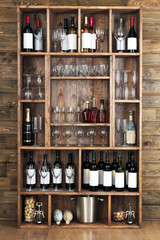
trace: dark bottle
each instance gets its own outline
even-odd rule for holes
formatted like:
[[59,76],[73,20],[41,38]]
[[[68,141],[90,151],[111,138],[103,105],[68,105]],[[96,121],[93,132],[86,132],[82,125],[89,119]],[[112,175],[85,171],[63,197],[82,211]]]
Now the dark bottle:
[[110,163],[109,162],[109,152],[107,152],[106,155],[106,160],[104,164],[103,173],[103,190],[106,191],[111,191],[112,187],[112,168]]
[[50,170],[49,165],[47,161],[47,154],[44,154],[44,159],[43,164],[40,170],[40,184],[41,188],[45,189],[49,188],[50,184]]
[[114,190],[115,186],[115,173],[118,167],[117,158],[117,153],[115,152],[113,152],[113,161],[111,165],[112,171],[112,187]]
[[115,190],[118,191],[124,191],[124,180],[125,182],[124,175],[124,170],[122,164],[122,157],[120,154],[118,157],[118,167],[115,173]]
[[33,144],[33,137],[32,128],[31,119],[30,112],[30,108],[26,108],[25,123],[24,121],[23,132],[23,145],[29,146]]
[[23,31],[23,51],[28,52],[32,52],[33,50],[33,35],[32,28],[30,26],[30,17],[28,16],[26,16],[26,25]]
[[99,182],[99,178],[98,173],[99,175],[98,169],[96,163],[96,154],[94,151],[92,154],[92,162],[90,170],[90,173],[89,186],[90,191],[98,191]]
[[137,191],[137,171],[134,160],[134,156],[132,154],[131,158],[130,169],[129,167],[128,174],[128,191],[133,192]]
[[91,123],[97,123],[98,121],[98,111],[96,105],[96,99],[97,98],[93,97],[93,102],[91,112]]
[[72,153],[69,153],[68,158],[68,162],[66,166],[65,173],[65,182],[67,190],[71,191],[72,190],[74,189],[75,183],[75,168],[72,162],[73,160],[73,158]]
[[104,107],[104,99],[101,99],[100,102],[100,108],[98,112],[98,116],[100,124],[101,123],[106,123],[106,111]]
[[29,153],[29,160],[27,164],[26,165],[26,186],[27,188],[32,187],[30,188],[35,188],[36,184],[36,171],[35,164],[33,160],[33,153],[31,150]]
[[66,18],[64,18],[64,30],[66,31],[66,35],[65,38],[62,43],[62,51],[64,52],[68,52],[68,19]]
[[126,164],[125,176],[126,178],[126,188],[128,188],[128,171],[130,167],[131,161],[132,152],[130,150],[128,153],[128,162]]
[[83,170],[83,188],[85,189],[89,189],[89,176],[90,172],[91,164],[89,161],[89,151],[86,151],[86,160],[84,161],[82,166]]
[[90,122],[91,114],[91,112],[89,108],[89,101],[86,101],[85,105],[85,109],[82,113],[83,118],[83,122]]
[[90,26],[90,28],[89,28],[91,35],[91,46],[89,50],[89,52],[96,52],[96,36],[93,26],[93,17],[90,17],[90,22],[89,20]]
[[83,25],[82,32],[82,52],[89,52],[89,50],[91,47],[91,35],[89,31],[88,21],[88,17],[86,16],[85,15],[84,27]]
[[56,189],[60,189],[62,184],[62,166],[60,160],[60,151],[58,150],[56,150],[56,161],[55,161],[52,169],[53,181],[53,187]]
[[36,23],[36,30],[34,34],[34,51],[37,52],[43,52],[43,37],[42,28],[40,26],[40,20],[37,20]]
[[68,30],[68,48],[69,52],[77,52],[77,30],[74,23],[74,17],[71,17],[71,24]]
[[103,176],[104,164],[103,157],[103,153],[104,152],[100,151],[100,160],[98,164],[99,176],[99,189],[103,189]]
[[137,52],[137,37],[134,27],[134,19],[135,18],[131,17],[130,22],[131,25],[127,40],[127,48],[128,52],[135,53],[133,52]]

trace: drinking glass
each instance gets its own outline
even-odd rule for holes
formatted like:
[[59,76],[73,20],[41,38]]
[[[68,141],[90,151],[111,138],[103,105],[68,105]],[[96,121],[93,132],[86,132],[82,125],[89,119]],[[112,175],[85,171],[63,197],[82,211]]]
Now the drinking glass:
[[53,167],[51,172],[53,176],[53,178],[54,176],[56,180],[56,184],[54,189],[52,190],[55,191],[60,191],[60,189],[58,189],[57,184],[57,180],[61,173],[61,169],[59,168],[55,168]]
[[39,146],[37,144],[37,140],[38,126],[38,121],[37,117],[34,117],[33,120],[33,125],[34,139],[34,145],[32,146]]
[[101,52],[103,52],[103,49],[104,45],[103,47],[104,42],[105,34],[104,30],[101,29],[100,33],[100,37],[101,47]]
[[76,110],[76,113],[77,119],[76,123],[81,123],[80,119],[81,111],[80,107],[78,106]]
[[104,141],[105,143],[105,137],[107,137],[108,133],[106,129],[101,129],[99,133],[101,138],[102,138],[102,142],[101,145],[104,146],[105,146]]
[[93,76],[97,76],[98,74],[98,66],[97,65],[93,65],[91,68],[91,75]]
[[136,71],[133,71],[132,82],[132,99],[136,99],[136,88],[137,78]]
[[65,123],[65,116],[66,112],[65,107],[62,107],[61,109],[62,119],[61,123]]
[[[106,76],[107,74],[107,68],[105,64],[100,64],[100,66],[99,64],[97,68],[98,76]],[[108,66],[108,65],[107,64],[107,66]]]
[[121,89],[122,91],[121,84],[122,84],[121,81],[121,72],[118,70],[117,69],[115,78],[116,84],[116,92],[115,96],[116,94],[116,99],[121,99]]
[[122,132],[124,136],[124,141],[123,146],[127,146],[126,143],[126,137],[127,123],[127,119],[122,119],[122,129],[121,127],[122,131]]
[[65,76],[63,75],[64,71],[64,68],[63,70],[64,66],[62,65],[57,65],[56,68],[56,76],[60,77],[58,76]]
[[96,131],[95,133],[94,129],[89,129],[91,130],[87,131],[87,136],[91,138],[91,142],[90,145],[91,147],[95,145],[93,144],[94,142],[93,143],[94,139],[94,136],[96,136]]
[[96,45],[97,52],[100,52],[100,48],[99,44],[100,40],[101,29],[97,27],[95,31],[96,31],[96,36],[97,40],[96,44],[97,46]]
[[25,190],[27,191],[33,191],[32,188],[31,179],[34,177],[35,173],[35,169],[27,169],[25,170],[26,176],[28,176],[30,180],[30,185],[28,189]]
[[126,99],[127,100],[129,95],[128,82],[128,72],[129,74],[130,70],[123,70],[124,74],[124,82],[123,95],[123,99]]
[[63,68],[63,76],[70,76],[70,65],[64,65]]
[[80,139],[84,136],[84,131],[81,129],[80,129],[76,131],[75,134],[75,135],[78,139],[78,146],[82,146],[81,145]]
[[88,65],[86,64],[82,64],[81,66],[80,75],[85,77],[88,76]]
[[74,109],[71,107],[70,106],[67,112],[68,117],[68,121],[69,123],[73,123],[74,121],[73,122]]
[[[117,118],[119,119],[116,119],[116,129],[119,135],[121,128],[121,119]],[[118,143],[117,146],[120,146],[120,143]]]
[[54,44],[54,52],[57,52],[57,47],[58,35],[58,31],[57,30],[53,30],[52,36],[52,40]]
[[72,136],[72,132],[70,130],[66,130],[63,134],[65,138],[66,137],[67,138],[67,142],[66,146],[70,146],[69,142],[69,138]]
[[47,170],[46,166],[42,166],[39,170],[39,171],[40,178],[41,176],[43,180],[42,187],[40,190],[41,191],[47,191],[47,188],[46,190],[44,185],[45,183],[45,178],[46,178],[48,174],[48,170]]
[[55,146],[58,146],[58,139],[60,135],[60,133],[59,129],[54,129],[52,132],[52,136],[55,137]]
[[23,97],[25,100],[29,100],[33,99],[34,95],[33,97],[33,89],[31,89],[31,82],[32,82],[31,78],[32,74],[23,74],[24,77],[26,77],[26,85],[23,89]]
[[42,81],[42,77],[39,73],[37,77],[36,83],[38,87],[38,91],[37,96],[39,100],[42,100],[43,98],[43,93],[42,89],[43,85]]
[[65,170],[65,175],[68,177],[69,181],[69,186],[68,191],[73,191],[75,190],[71,188],[70,182],[71,178],[75,175],[75,172],[73,168],[68,168],[66,169]]
[[60,29],[60,34],[61,48],[61,52],[63,52],[62,48],[63,50],[63,43],[67,35],[67,30],[65,29]]
[[58,106],[56,106],[53,110],[53,123],[58,123],[59,122],[59,118],[60,110]]
[[40,115],[39,120],[39,125],[40,139],[40,144],[38,145],[43,146],[42,141],[42,133],[43,123],[43,119]]

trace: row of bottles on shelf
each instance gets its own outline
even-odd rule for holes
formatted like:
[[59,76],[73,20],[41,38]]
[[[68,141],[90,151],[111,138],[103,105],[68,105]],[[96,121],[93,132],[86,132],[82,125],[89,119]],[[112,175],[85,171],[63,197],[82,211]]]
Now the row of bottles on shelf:
[[[134,160],[134,156],[132,152],[128,152],[128,161],[126,165],[125,173],[122,164],[122,156],[119,154],[117,163],[117,154],[115,151],[113,154],[113,161],[111,165],[109,162],[109,152],[106,153],[106,159],[104,163],[103,158],[103,151],[100,152],[100,160],[98,164],[96,164],[96,154],[94,151],[92,154],[92,163],[89,162],[89,153],[90,152],[86,151],[86,159],[83,163],[82,169],[83,189],[88,189],[91,191],[99,191],[97,190],[111,191],[113,188],[117,191],[124,191],[125,187],[128,191],[133,192],[137,191],[137,171]],[[73,157],[71,153],[69,153],[68,158],[68,162],[65,168],[65,186],[68,191],[74,191],[75,183],[75,167],[73,163]],[[59,191],[62,186],[62,165],[60,159],[60,153],[57,149],[56,154],[56,160],[51,171],[53,178],[53,183],[54,191]],[[33,160],[33,154],[32,150],[29,154],[29,160],[26,166],[26,184],[29,188],[25,191],[31,191],[36,185],[36,169],[35,164]],[[46,191],[50,186],[51,181],[50,180],[50,167],[47,161],[47,156],[48,155],[44,154],[44,160],[43,164],[39,170],[41,191]]]
[[[107,38],[107,34],[105,30],[98,28],[100,27],[94,28],[93,25],[93,17],[90,17],[88,25],[88,16],[85,16],[84,21],[84,25],[81,30],[82,39],[82,43],[81,52],[103,52],[105,38]],[[63,52],[77,52],[77,28],[74,22],[74,18],[72,15],[71,20],[70,26],[68,29],[68,19],[64,18],[64,29],[57,29],[53,30],[52,37],[54,49],[54,52],[57,52],[57,43],[60,42],[60,50]],[[40,20],[36,20],[36,30],[34,34],[30,25],[30,18],[28,15],[26,18],[26,25],[23,31],[23,51],[30,52],[34,51],[37,52],[43,52],[44,48],[43,44],[44,40],[42,29],[40,26]],[[114,34],[116,41],[116,49],[118,52],[122,52],[126,51],[126,34],[123,27],[123,20],[121,17],[120,20],[119,27],[115,29]],[[127,52],[137,52],[137,38],[136,33],[134,27],[134,19],[135,18],[131,17],[131,25],[129,33],[127,39]]]

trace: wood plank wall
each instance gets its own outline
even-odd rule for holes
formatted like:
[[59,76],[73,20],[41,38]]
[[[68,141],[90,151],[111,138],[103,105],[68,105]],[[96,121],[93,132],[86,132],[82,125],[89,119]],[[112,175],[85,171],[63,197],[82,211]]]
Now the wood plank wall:
[[[35,2],[39,5],[106,5],[111,6],[120,5],[130,5],[143,6],[143,219],[160,219],[160,135],[160,53],[160,0],[84,0],[67,0],[63,1],[59,0],[50,0],[46,1],[42,0],[37,0],[35,1],[29,1],[29,3]],[[17,101],[17,62],[16,47],[17,36],[16,31],[17,27],[16,18],[16,4],[23,1],[11,0],[1,0],[0,3],[0,220],[4,219],[16,219],[16,198],[17,168],[17,155],[16,144],[17,138],[16,134],[17,130],[17,117],[16,113]]]

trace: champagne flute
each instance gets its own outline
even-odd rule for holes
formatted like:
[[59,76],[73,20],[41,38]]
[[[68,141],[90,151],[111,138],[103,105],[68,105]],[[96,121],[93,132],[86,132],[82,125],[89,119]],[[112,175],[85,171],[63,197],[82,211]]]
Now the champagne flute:
[[42,129],[43,125],[42,127],[43,121],[43,117],[41,115],[39,118],[39,125],[40,139],[40,144],[38,145],[43,146],[42,141]]
[[126,137],[127,123],[127,119],[122,119],[122,132],[124,135],[124,141],[123,146],[127,146],[126,141]]
[[34,139],[34,146],[39,146],[37,144],[37,140],[38,126],[38,121],[37,117],[34,117],[33,120],[33,125]]
[[136,71],[133,71],[132,82],[132,98],[133,100],[136,99],[136,84],[137,80]]
[[[121,119],[117,118],[119,119],[116,119],[116,129],[119,135],[120,132],[121,126]],[[118,143],[117,146],[120,146],[120,143]]]

